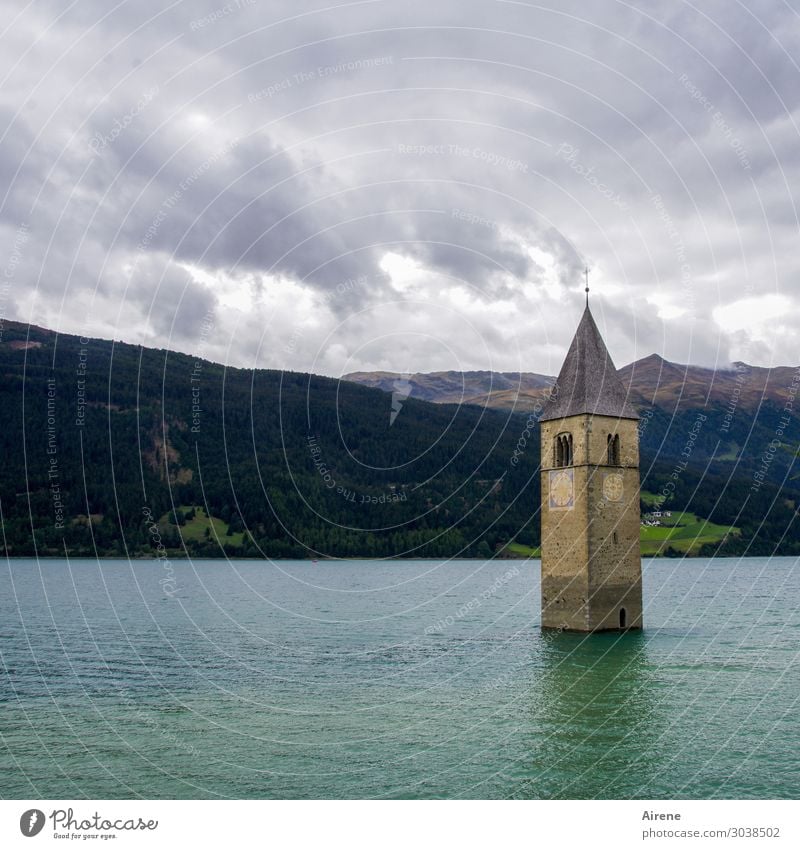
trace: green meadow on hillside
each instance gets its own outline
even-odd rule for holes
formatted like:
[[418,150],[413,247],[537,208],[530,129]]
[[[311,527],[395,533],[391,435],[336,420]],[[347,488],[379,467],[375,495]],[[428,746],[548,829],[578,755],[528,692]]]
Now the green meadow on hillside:
[[[674,511],[667,517],[661,517],[661,526],[640,526],[640,549],[642,556],[657,556],[669,554],[697,555],[704,544],[715,544],[724,540],[727,536],[740,534],[740,528],[717,524],[704,519],[689,511]],[[173,536],[178,533],[183,542],[208,542],[215,541],[233,547],[242,547],[245,537],[244,532],[229,532],[229,524],[219,517],[208,516],[203,506],[182,506],[177,508],[181,523],[176,526],[174,513],[165,513],[159,521],[160,530],[166,536],[173,535],[172,542],[179,548],[181,542]],[[528,546],[517,542],[511,542],[502,548],[502,554],[516,558],[540,558],[541,548]],[[660,498],[654,494],[642,491],[642,504],[657,506]]]
[[242,545],[244,540],[244,532],[229,533],[229,524],[221,519],[213,516],[209,517],[202,506],[184,506],[176,508],[184,523],[176,526],[174,521],[175,517],[172,512],[165,513],[158,522],[161,534],[178,533],[184,542],[217,542],[230,546],[238,547]]
[[[641,525],[640,530],[640,549],[642,556],[656,556],[678,554],[693,556],[699,555],[701,547],[706,544],[718,544],[729,536],[737,536],[742,532],[737,526],[716,524],[689,511],[673,511],[670,516],[660,518],[661,524],[654,526]],[[515,557],[540,557],[540,548],[527,546],[514,542],[504,546],[503,553]],[[664,498],[652,492],[641,491],[641,499],[643,506],[658,510]]]
[[737,535],[741,532],[737,527],[720,525],[701,518],[689,511],[672,512],[671,517],[661,519],[662,524],[658,526],[640,526],[640,545],[642,556],[656,556],[666,553],[669,548],[681,554],[697,555],[702,545],[719,543],[729,535]]

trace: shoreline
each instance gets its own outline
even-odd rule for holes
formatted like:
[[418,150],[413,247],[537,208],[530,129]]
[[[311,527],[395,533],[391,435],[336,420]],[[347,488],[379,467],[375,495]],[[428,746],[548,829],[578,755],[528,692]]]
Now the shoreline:
[[[489,562],[541,560],[541,557],[454,557],[366,557],[362,556],[305,558],[293,557],[195,556],[187,555],[183,553],[175,554],[169,553],[168,560],[178,560],[235,561],[266,562],[283,561],[317,563],[349,562],[353,561],[378,562],[427,561],[447,562],[452,561],[476,561]],[[78,560],[91,559],[99,561],[159,561],[165,558],[157,556],[100,556],[88,554],[72,554],[68,556],[49,555],[7,555],[3,558],[7,561],[22,560]],[[706,556],[685,554],[678,556],[654,555],[641,555],[641,560],[673,560],[696,559],[700,560],[719,559],[745,559],[751,557],[785,558],[798,558],[800,555],[784,554],[756,555],[745,555],[723,554]]]

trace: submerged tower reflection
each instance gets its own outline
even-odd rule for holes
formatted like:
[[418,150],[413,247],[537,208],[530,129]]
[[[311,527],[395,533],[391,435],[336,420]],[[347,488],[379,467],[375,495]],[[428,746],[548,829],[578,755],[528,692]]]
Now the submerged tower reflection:
[[652,787],[643,777],[652,775],[657,766],[659,729],[664,725],[656,706],[658,685],[657,668],[648,661],[647,640],[644,632],[581,634],[544,632],[542,636],[539,671],[530,704],[531,727],[537,730],[531,742],[527,776],[514,795],[525,798],[633,798],[642,796],[639,788]]

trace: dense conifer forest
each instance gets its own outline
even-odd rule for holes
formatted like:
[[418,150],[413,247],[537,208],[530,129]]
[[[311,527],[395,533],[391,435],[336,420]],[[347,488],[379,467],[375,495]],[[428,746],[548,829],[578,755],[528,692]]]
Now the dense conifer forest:
[[[159,543],[171,555],[258,557],[487,557],[512,541],[535,547],[539,541],[538,428],[528,414],[395,398],[380,390],[307,374],[229,368],[179,353],[66,335],[7,321],[0,340],[2,469],[0,475],[3,546],[11,556],[154,556]],[[643,489],[668,496],[665,503],[743,531],[704,553],[800,553],[797,507],[800,501],[796,464],[797,418],[785,425],[782,409],[768,401],[755,413],[723,426],[723,411],[648,409],[641,422]]]

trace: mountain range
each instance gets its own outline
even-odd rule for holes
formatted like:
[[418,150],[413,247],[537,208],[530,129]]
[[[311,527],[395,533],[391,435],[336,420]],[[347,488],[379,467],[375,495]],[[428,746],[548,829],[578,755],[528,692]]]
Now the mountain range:
[[[3,550],[12,556],[27,556],[212,557],[486,557],[515,545],[531,548],[539,544],[539,429],[527,410],[548,391],[552,377],[478,372],[404,376],[386,373],[335,379],[300,373],[232,368],[181,353],[71,335],[8,321],[0,325],[0,519]],[[739,533],[705,544],[702,553],[800,554],[798,455],[800,423],[794,409],[797,370],[742,367],[716,371],[676,365],[650,356],[620,371],[639,407],[643,501],[657,500]]]
[[[711,406],[726,408],[731,405],[750,410],[758,409],[765,400],[783,405],[790,397],[800,378],[800,367],[782,367],[768,368],[752,366],[740,362],[718,369],[669,362],[655,353],[617,370],[635,405],[641,409],[654,406],[669,410],[699,408]],[[390,392],[407,383],[410,396],[435,403],[466,403],[494,409],[528,411],[542,404],[555,380],[555,376],[528,372],[446,371],[406,375],[392,372],[349,372],[342,379]]]

